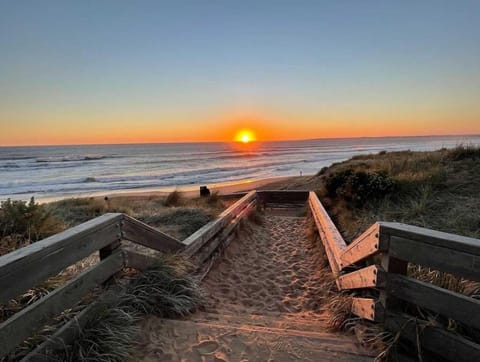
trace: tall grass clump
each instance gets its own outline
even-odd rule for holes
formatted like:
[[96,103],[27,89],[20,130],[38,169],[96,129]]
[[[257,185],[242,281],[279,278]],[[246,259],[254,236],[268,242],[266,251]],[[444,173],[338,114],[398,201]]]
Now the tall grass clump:
[[164,205],[168,207],[181,205],[183,198],[180,192],[176,190],[168,194],[166,198],[165,197]]
[[92,308],[92,313],[85,325],[79,332],[78,336],[74,339],[70,345],[66,345],[62,350],[47,351],[44,360],[56,362],[64,361],[67,362],[85,362],[96,361],[119,362],[125,361],[132,358],[132,349],[137,339],[140,332],[139,324],[142,316],[131,309],[122,304],[117,294],[111,293],[107,295]]
[[192,267],[186,261],[178,257],[176,258],[171,258],[168,262],[164,261],[158,263],[153,267],[142,273],[130,281],[125,293],[121,296],[122,304],[130,307],[142,314],[152,314],[161,317],[182,317],[193,312],[201,301],[201,297],[197,280],[186,272]]
[[133,358],[132,351],[138,340],[139,334],[139,321],[146,315],[155,315],[161,317],[180,317],[192,313],[202,301],[202,297],[197,280],[190,273],[192,266],[184,259],[177,256],[164,256],[153,266],[144,272],[132,277],[126,285],[120,289],[108,291],[92,308],[92,312],[85,326],[72,344],[50,353],[47,357],[52,361],[84,362],[91,361],[103,361],[116,362],[125,361]]

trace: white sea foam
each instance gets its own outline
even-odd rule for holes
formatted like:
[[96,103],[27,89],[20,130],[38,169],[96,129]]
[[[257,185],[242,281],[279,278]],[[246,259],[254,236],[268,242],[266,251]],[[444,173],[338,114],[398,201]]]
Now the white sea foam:
[[345,139],[329,139],[282,142],[269,142],[258,144],[242,151],[228,143],[194,143],[126,145],[75,146],[25,147],[0,147],[0,201],[8,198],[27,199],[33,196],[43,198],[67,196],[76,196],[103,191],[133,189],[144,189],[213,183],[278,176],[286,176],[314,174],[323,167],[349,158],[357,154],[374,153],[384,150],[390,151],[401,150],[429,150],[456,146],[460,144],[480,144],[480,136],[444,136],[440,137],[412,137]]

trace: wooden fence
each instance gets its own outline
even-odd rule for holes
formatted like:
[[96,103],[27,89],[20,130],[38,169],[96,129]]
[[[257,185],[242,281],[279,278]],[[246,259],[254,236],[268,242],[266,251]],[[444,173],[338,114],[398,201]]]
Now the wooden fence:
[[431,321],[425,323],[413,316],[402,313],[405,303],[426,309],[437,315],[452,319],[466,326],[480,330],[480,300],[463,295],[407,276],[408,263],[427,267],[473,281],[480,281],[480,240],[398,223],[380,222],[374,224],[348,246],[345,242],[314,192],[310,192],[308,203],[326,251],[330,266],[336,277],[337,286],[341,290],[362,290],[373,296],[367,298],[353,297],[352,312],[361,318],[383,323],[386,329],[396,333],[427,350],[451,361],[480,361],[480,345],[457,334],[447,331]]
[[[65,310],[72,307],[88,293],[105,282],[125,267],[143,270],[155,262],[155,258],[123,248],[121,241],[127,240],[161,252],[181,253],[198,263],[212,265],[206,262],[225,241],[231,241],[234,232],[240,221],[256,207],[256,194],[254,191],[247,194],[227,209],[215,220],[206,225],[185,240],[180,241],[124,214],[116,213],[106,214],[60,233],[0,257],[0,305],[6,303],[30,289],[35,287],[68,267],[98,251],[101,262],[88,268],[61,286],[35,302],[29,305],[0,324],[0,359],[12,351],[27,338],[34,334],[55,317]],[[41,352],[58,344],[68,343],[75,338],[78,327],[83,325],[95,306],[95,302],[62,327],[48,340],[40,345],[24,361],[40,360]]]
[[[480,301],[406,276],[408,262],[480,282],[480,240],[464,237],[397,223],[377,222],[350,244],[346,244],[315,193],[306,191],[253,191],[246,194],[211,222],[184,240],[180,241],[124,214],[107,214],[21,249],[0,257],[0,305],[5,303],[62,271],[67,267],[98,251],[101,261],[0,324],[0,358],[6,355],[61,312],[75,305],[83,296],[109,279],[123,268],[128,267],[143,270],[156,261],[152,257],[128,250],[122,246],[121,240],[127,240],[161,252],[181,253],[195,261],[204,276],[223,250],[234,237],[236,228],[257,206],[308,205],[322,241],[339,290],[368,291],[369,297],[353,297],[352,312],[362,318],[383,323],[386,328],[394,332],[402,331],[402,336],[449,360],[462,361],[480,360],[480,345],[431,323],[419,328],[415,317],[403,314],[400,304],[407,302],[480,330]],[[84,324],[95,305],[95,302],[62,327],[50,338],[23,360],[28,361],[37,360],[42,351],[57,343],[61,345],[74,339],[79,327]]]

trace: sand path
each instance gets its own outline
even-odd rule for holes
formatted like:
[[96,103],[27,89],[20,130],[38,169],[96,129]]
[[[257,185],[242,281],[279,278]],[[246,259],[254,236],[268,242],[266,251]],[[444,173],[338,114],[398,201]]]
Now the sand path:
[[144,361],[334,361],[371,360],[350,336],[328,331],[323,301],[328,294],[328,284],[333,283],[331,272],[325,262],[322,252],[306,235],[305,218],[281,216],[267,214],[262,225],[253,226],[243,231],[238,239],[233,241],[222,258],[212,269],[203,282],[207,297],[204,309],[185,320],[166,320],[152,317],[143,322],[143,340],[137,358]]

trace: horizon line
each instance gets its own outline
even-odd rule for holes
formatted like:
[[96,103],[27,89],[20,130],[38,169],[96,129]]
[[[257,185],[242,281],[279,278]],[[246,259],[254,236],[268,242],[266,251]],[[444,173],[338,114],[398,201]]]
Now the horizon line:
[[[146,145],[169,144],[202,144],[225,143],[239,143],[236,141],[231,141],[170,141],[148,142],[135,142],[113,143],[83,143],[61,144],[63,143],[55,144],[24,144],[4,145],[0,145],[0,148],[19,147],[43,147],[66,146],[105,146],[109,145],[113,146],[130,145]],[[368,139],[391,138],[406,138],[439,137],[458,137],[467,136],[471,137],[480,136],[480,133],[474,133],[472,134],[440,134],[418,135],[400,135],[378,136],[368,136],[346,137],[329,137],[307,138],[290,139],[268,140],[257,140],[250,142],[253,143],[287,142],[304,141],[329,140],[360,139]]]

